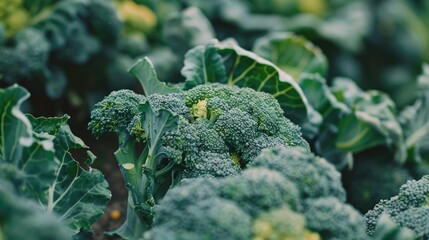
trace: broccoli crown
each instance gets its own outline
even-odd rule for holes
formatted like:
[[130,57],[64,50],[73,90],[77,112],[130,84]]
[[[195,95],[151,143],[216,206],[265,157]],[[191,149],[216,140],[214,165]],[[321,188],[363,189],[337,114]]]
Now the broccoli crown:
[[129,90],[122,90],[112,93],[94,107],[96,108],[92,111],[89,127],[94,135],[98,136],[104,132],[113,132],[133,137],[137,140],[145,140],[145,131],[142,126],[143,118],[138,105],[147,101],[154,112],[164,109],[179,117],[178,126],[173,130],[169,131],[162,136],[162,144],[169,159],[176,163],[182,164],[184,171],[184,177],[212,176],[217,177],[232,175],[237,173],[247,165],[263,148],[278,146],[298,146],[309,149],[308,143],[301,137],[300,128],[283,116],[283,111],[276,99],[266,93],[258,92],[249,88],[240,88],[217,84],[209,84],[196,87],[187,91],[165,94],[155,94],[145,97],[134,93]]
[[263,167],[277,171],[297,185],[300,195],[302,199],[326,197],[332,196],[344,201],[346,196],[344,188],[342,187],[341,176],[339,172],[330,164],[322,158],[317,157],[305,149],[297,148],[273,147],[262,151],[260,155],[255,158],[248,166],[251,167]]
[[98,137],[104,133],[111,132],[119,134],[129,131],[133,131],[138,127],[129,128],[130,123],[137,125],[134,118],[137,117],[139,104],[146,101],[146,97],[135,93],[130,90],[119,90],[111,93],[100,102],[95,105],[94,109],[91,113],[91,119],[88,126],[94,136]]
[[380,216],[384,213],[390,216],[393,221],[402,226],[411,229],[416,235],[416,237],[429,237],[429,213],[428,209],[429,195],[429,175],[425,175],[419,181],[411,180],[400,187],[399,194],[387,200],[382,200],[377,204],[375,205],[374,209],[367,212],[364,217],[367,233],[372,236],[376,230]]
[[[195,163],[195,156],[200,155],[204,152],[222,154],[213,159],[219,160],[219,156],[228,157],[240,170],[263,149],[268,147],[279,146],[300,146],[308,149],[308,143],[302,138],[299,127],[295,125],[283,116],[283,111],[278,103],[271,95],[248,88],[240,88],[217,84],[209,84],[196,87],[187,91],[174,95],[177,96],[181,95],[182,101],[187,106],[188,111],[171,110],[181,116],[178,128],[165,136],[164,144],[171,149],[175,149],[183,154],[175,156],[183,157],[177,162],[190,163]],[[207,175],[210,171],[202,171],[201,175]],[[191,176],[199,177],[198,170]],[[171,99],[170,95],[161,95],[167,99]],[[164,109],[171,105],[164,103]],[[220,176],[219,171],[212,176]],[[224,177],[230,173],[223,173]]]
[[[340,199],[333,196],[314,198],[302,198],[300,182],[289,178],[283,174],[281,164],[275,165],[275,162],[288,162],[287,158],[274,158],[265,166],[249,164],[247,169],[238,174],[221,178],[202,178],[184,179],[180,184],[169,190],[159,204],[155,208],[154,228],[147,235],[147,239],[199,239],[220,239],[224,236],[228,239],[327,239],[366,239],[366,235],[361,214]],[[291,148],[275,149],[271,151],[301,151]],[[166,233],[162,234],[162,229],[169,229]],[[233,214],[241,217],[240,221]],[[223,203],[226,207],[217,205]],[[273,166],[280,166],[278,170]],[[212,212],[212,208],[218,209]],[[307,162],[308,167],[312,164]]]
[[[299,146],[308,147],[308,143],[301,137],[300,128],[283,116],[283,111],[275,98],[269,94],[262,92],[258,92],[249,88],[241,88],[218,84],[206,84],[191,89],[185,92],[184,98],[187,105],[192,106],[203,100],[207,102],[206,106],[208,119],[215,119],[223,115],[229,115],[228,112],[235,109],[232,113],[231,118],[237,117],[238,111],[239,110],[249,116],[247,117],[243,116],[242,121],[236,123],[250,122],[249,117],[257,124],[252,124],[259,132],[267,134],[269,136],[276,136],[281,138],[287,144],[293,146]],[[252,133],[244,135],[241,141],[244,142],[252,139],[243,139],[245,136],[252,137]],[[242,129],[234,128],[238,130],[235,134],[243,136]]]
[[307,220],[308,228],[319,233],[322,239],[337,240],[351,240],[353,239],[360,240],[368,238],[365,232],[365,229],[362,223],[363,221],[362,215],[355,209],[351,206],[342,202],[338,199],[333,197],[326,197],[324,198],[310,199],[305,202],[304,214]]

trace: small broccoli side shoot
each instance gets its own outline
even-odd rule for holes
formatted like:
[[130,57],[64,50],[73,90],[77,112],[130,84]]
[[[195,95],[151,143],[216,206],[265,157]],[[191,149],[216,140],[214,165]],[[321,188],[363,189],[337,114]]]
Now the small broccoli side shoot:
[[138,108],[140,103],[144,103],[147,99],[143,96],[135,93],[130,90],[119,90],[111,93],[100,102],[95,105],[94,109],[91,113],[91,120],[88,126],[89,129],[95,137],[99,138],[102,134],[110,132],[115,133],[120,137],[120,143],[124,143],[126,135],[129,135],[129,127],[134,118],[139,112]]
[[425,175],[419,181],[411,180],[399,188],[399,194],[387,200],[382,200],[377,204],[375,205],[374,209],[367,212],[364,217],[367,233],[372,236],[377,231],[379,223],[380,216],[384,214],[388,215],[392,221],[401,226],[409,228],[417,237],[425,239],[429,237],[429,179],[429,175]]

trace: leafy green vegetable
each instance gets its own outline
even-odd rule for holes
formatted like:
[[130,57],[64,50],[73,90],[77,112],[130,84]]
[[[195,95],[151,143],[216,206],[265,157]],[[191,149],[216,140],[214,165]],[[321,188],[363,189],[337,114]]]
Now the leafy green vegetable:
[[85,163],[90,170],[84,170],[76,160],[74,160],[70,151],[74,149],[84,149],[88,148],[81,139],[74,135],[67,124],[68,116],[53,118],[36,118],[30,115],[24,115],[20,109],[22,102],[26,100],[29,95],[27,91],[21,87],[15,85],[6,89],[0,89],[0,107],[2,111],[0,122],[1,131],[0,144],[0,178],[12,182],[17,192],[23,197],[30,199],[36,203],[48,213],[56,215],[68,228],[68,234],[73,235],[82,230],[88,230],[91,226],[104,211],[105,206],[111,195],[106,182],[101,172],[89,167],[96,157],[88,150],[88,161]]
[[405,146],[407,149],[407,160],[412,162],[416,162],[429,161],[429,140],[428,136],[429,130],[429,114],[428,110],[429,106],[429,92],[425,92],[412,106],[409,106],[402,111],[399,117],[400,122],[404,133],[405,142]]
[[353,158],[352,154],[360,152],[377,146],[384,145],[390,148],[395,155],[395,159],[400,162],[404,162],[405,154],[403,142],[402,129],[396,117],[396,109],[395,105],[387,95],[377,91],[362,91],[355,83],[350,80],[342,78],[335,79],[332,88],[328,87],[324,79],[316,75],[304,74],[299,83],[313,108],[324,118],[318,134],[313,140],[316,152],[320,154],[336,165],[340,169],[352,163]]
[[175,92],[179,92],[180,89],[173,87],[168,86],[164,83],[159,81],[153,65],[149,58],[145,57],[144,59],[139,59],[136,63],[132,65],[129,71],[132,75],[136,76],[140,83],[143,88],[145,95],[149,96],[155,93],[164,94]]
[[31,235],[31,239],[38,240],[54,240],[59,239],[70,240],[72,239],[63,223],[53,215],[47,213],[46,210],[35,202],[17,195],[13,186],[11,183],[0,178],[0,195],[2,196],[0,199],[0,239],[28,239]]
[[302,73],[318,73],[322,76],[326,76],[328,68],[328,63],[326,58],[319,48],[315,46],[304,38],[291,33],[273,32],[261,38],[257,39],[253,47],[253,52],[277,65],[281,69],[292,76],[297,81],[299,80]]

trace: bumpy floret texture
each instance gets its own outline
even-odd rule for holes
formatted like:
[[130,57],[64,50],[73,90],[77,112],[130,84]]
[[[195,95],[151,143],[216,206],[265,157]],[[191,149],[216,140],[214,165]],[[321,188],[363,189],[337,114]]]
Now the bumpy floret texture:
[[220,187],[220,195],[224,198],[229,199],[240,204],[241,208],[243,209],[252,216],[255,216],[270,209],[280,207],[286,203],[293,210],[300,210],[301,208],[298,190],[294,184],[277,172],[262,168],[252,168],[244,171],[243,174],[225,179],[222,182],[222,187]]
[[344,203],[333,197],[328,197],[324,198],[312,199],[306,201],[304,210],[308,225],[309,228],[314,231],[320,233],[322,239],[337,240],[362,240],[367,238],[363,224],[363,217],[359,212],[350,205]]
[[309,149],[308,143],[301,136],[300,128],[283,116],[283,111],[276,99],[266,93],[258,92],[249,88],[240,88],[217,84],[209,84],[196,87],[187,91],[162,95],[156,94],[146,97],[135,94],[128,90],[121,90],[113,93],[97,104],[91,115],[91,120],[89,127],[95,136],[99,136],[102,132],[111,132],[128,135],[140,141],[145,139],[145,131],[142,127],[142,117],[139,111],[139,104],[147,101],[154,112],[163,109],[167,110],[179,117],[178,127],[162,136],[163,146],[167,151],[167,155],[170,160],[183,165],[185,177],[211,176],[216,177],[234,175],[242,169],[265,148],[276,146],[298,146]]
[[182,182],[180,186],[171,189],[163,199],[161,204],[155,208],[156,216],[153,223],[156,228],[170,229],[174,234],[174,239],[183,239],[184,236],[199,236],[199,239],[250,239],[251,233],[251,217],[235,203],[229,200],[220,198],[217,193],[218,186],[218,182],[205,178],[200,178],[192,181],[188,181]]
[[96,104],[94,109],[91,113],[91,120],[88,126],[92,132],[94,136],[99,137],[101,134],[109,132],[119,133],[127,130],[131,122],[133,122],[134,117],[138,115],[138,105],[147,99],[143,96],[135,93],[130,90],[120,90],[113,92],[106,97],[100,102]]
[[240,168],[231,160],[229,155],[225,154],[208,152],[203,152],[199,153],[191,154],[186,158],[185,167],[183,171],[183,178],[193,178],[206,176],[207,177],[222,177],[236,175],[240,172]]
[[[249,115],[257,124],[257,130],[270,136],[275,136],[279,137],[287,144],[293,146],[299,146],[308,147],[307,143],[301,136],[300,129],[289,120],[283,116],[283,111],[275,98],[268,94],[262,92],[258,92],[249,88],[240,88],[217,84],[202,85],[187,91],[184,96],[185,101],[188,106],[192,106],[202,100],[206,100],[207,104],[208,118],[215,118],[225,114],[229,111],[235,108]],[[243,142],[251,139],[242,139]],[[242,121],[248,121],[247,117]],[[213,98],[214,101],[209,101]],[[238,112],[234,110],[236,114]]]
[[387,200],[381,200],[374,208],[374,209],[367,212],[364,217],[367,233],[372,236],[376,230],[380,216],[384,213],[390,216],[392,220],[403,227],[407,227],[413,231],[417,237],[429,238],[429,234],[429,190],[429,175],[425,175],[419,181],[413,180],[409,181],[399,189],[399,194]]
[[[288,158],[273,158],[266,167],[249,164],[245,170],[238,174],[221,178],[195,178],[182,180],[180,184],[168,191],[165,196],[155,208],[154,229],[147,234],[147,239],[198,239],[220,239],[224,236],[228,239],[301,239],[330,240],[343,239],[358,240],[367,239],[362,216],[359,212],[339,198],[334,196],[310,198],[302,198],[300,192],[300,179],[290,179],[282,173],[282,165],[274,162],[288,162]],[[224,212],[222,208],[212,212],[212,206],[218,206],[218,201],[226,205],[229,210]],[[277,151],[290,151],[295,152],[293,148],[282,147],[283,149],[273,148]],[[239,215],[247,221],[239,221],[230,214]],[[222,214],[222,221],[218,220],[218,214]],[[169,230],[162,235],[162,229]],[[306,175],[305,168],[300,173]],[[273,166],[281,166],[273,170]],[[243,231],[238,232],[237,227]],[[169,234],[168,238],[165,234]]]
[[282,175],[291,180],[297,185],[302,199],[326,197],[335,197],[345,202],[345,191],[342,185],[340,173],[330,164],[324,159],[317,157],[305,149],[297,148],[274,147],[262,151],[260,155],[253,160],[248,166],[251,167],[263,167],[274,170],[279,171]]

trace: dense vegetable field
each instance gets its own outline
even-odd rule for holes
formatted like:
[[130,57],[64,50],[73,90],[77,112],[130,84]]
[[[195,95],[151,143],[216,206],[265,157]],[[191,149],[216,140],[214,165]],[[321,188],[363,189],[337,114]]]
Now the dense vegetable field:
[[429,2],[416,0],[216,0],[0,0],[0,240],[95,239],[166,240],[205,239],[304,240],[421,240],[429,238]]

